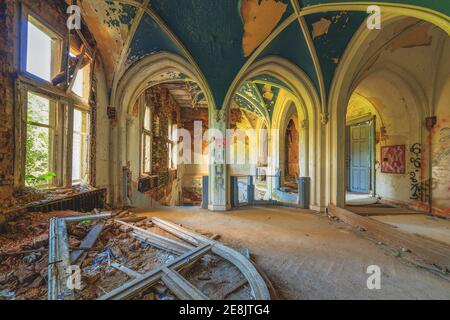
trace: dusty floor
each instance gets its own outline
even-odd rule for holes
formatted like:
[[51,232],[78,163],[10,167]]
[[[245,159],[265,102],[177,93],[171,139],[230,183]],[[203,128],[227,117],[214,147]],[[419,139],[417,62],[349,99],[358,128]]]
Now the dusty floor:
[[400,230],[409,232],[424,237],[450,245],[450,220],[446,220],[426,215],[395,215],[391,216],[377,216],[372,218],[385,223],[395,226]]
[[[197,208],[160,209],[143,215],[163,218],[204,233],[216,233],[221,235],[220,241],[237,247],[248,247],[259,265],[270,277],[280,296],[285,299],[450,299],[450,282],[427,271],[411,265],[376,243],[356,233],[344,224],[328,220],[326,216],[299,210],[279,207],[257,208],[248,208],[226,213],[214,213]],[[382,269],[381,290],[368,290],[366,285],[367,279],[366,268],[371,265],[377,265]]]

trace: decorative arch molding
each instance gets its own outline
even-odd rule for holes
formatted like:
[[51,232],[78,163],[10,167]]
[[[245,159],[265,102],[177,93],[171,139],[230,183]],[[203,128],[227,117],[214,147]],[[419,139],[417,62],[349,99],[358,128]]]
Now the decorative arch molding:
[[[346,2],[326,3],[308,6],[303,8],[298,15],[302,16],[331,11],[359,11],[366,12],[368,7],[371,5],[376,5],[380,7],[383,14],[383,16],[389,15],[390,16],[405,16],[412,17],[426,21],[435,25],[444,30],[448,34],[450,35],[450,28],[449,17],[443,13],[439,12],[435,10],[419,6],[406,4],[381,2],[377,3],[366,1],[359,2]],[[364,23],[363,27],[367,29]]]
[[[364,53],[368,50],[371,44],[380,33],[368,29],[365,23],[363,23],[348,45],[335,72],[331,86],[328,102],[328,109],[331,115],[329,142],[329,161],[333,164],[329,169],[326,183],[329,187],[327,201],[341,207],[345,205],[345,174],[343,169],[345,165],[345,151],[338,143],[338,138],[345,133],[345,119],[346,109],[351,95],[353,91],[361,81],[372,73],[380,71],[383,67],[379,67],[360,75],[365,59]],[[384,26],[392,24],[407,16],[423,20],[433,24],[450,34],[450,25],[448,17],[436,11],[416,6],[393,4],[382,4],[381,9],[385,8],[381,21]],[[429,104],[423,89],[414,78],[398,66],[393,64],[388,64],[384,68],[408,87],[410,92],[423,104],[418,114],[423,116],[429,113]],[[369,3],[360,3],[350,4],[346,3],[346,8],[354,10],[359,10]],[[338,4],[324,5],[330,8]],[[314,11],[319,8],[308,8]]]
[[382,64],[375,65],[370,69],[365,72],[358,77],[356,79],[350,90],[353,92],[359,85],[362,82],[370,77],[378,74],[389,75],[390,81],[394,83],[402,89],[402,91],[414,98],[410,101],[414,107],[415,118],[420,120],[431,114],[427,96],[422,86],[410,72],[396,64],[391,62],[385,62]]
[[157,79],[160,75],[171,72],[183,74],[198,84],[205,95],[210,107],[215,107],[212,93],[207,84],[201,80],[203,78],[199,71],[185,59],[175,54],[166,52],[163,52],[148,56],[142,59],[125,72],[119,81],[117,86],[117,90],[113,92],[112,99],[113,105],[120,109],[120,114],[123,115],[130,110],[123,107],[129,108],[139,95],[143,93],[148,87],[171,81],[166,79]]
[[[365,96],[361,94],[356,91],[355,90],[351,97],[355,96],[357,100],[358,99],[356,103],[359,103],[364,105],[368,105],[372,108],[373,108],[375,115],[377,118],[377,124],[379,121],[380,126],[384,126],[384,124],[382,116],[381,116],[376,104],[375,104],[371,101]],[[347,108],[347,112],[349,107],[352,100],[349,101],[349,105]],[[351,123],[353,119],[350,119]]]
[[118,120],[117,124],[111,129],[110,136],[110,171],[112,174],[112,185],[110,197],[113,204],[122,204],[124,200],[121,192],[123,183],[122,168],[127,162],[127,120],[131,113],[132,107],[139,97],[149,87],[170,81],[170,79],[162,78],[160,76],[171,72],[185,75],[187,79],[197,82],[204,93],[209,104],[209,111],[214,110],[215,106],[211,91],[207,85],[202,81],[202,77],[195,67],[183,58],[177,55],[166,52],[161,52],[144,58],[128,69],[118,82],[117,88],[112,94],[111,101],[113,106],[117,108]]
[[244,72],[238,75],[238,78],[233,87],[229,91],[225,99],[224,106],[229,109],[231,105],[231,99],[235,92],[247,81],[262,75],[267,74],[279,79],[288,85],[288,89],[295,95],[306,108],[311,115],[316,113],[317,109],[320,113],[320,98],[312,82],[306,74],[299,67],[287,60],[276,56],[270,56],[255,62]]
[[[285,97],[279,97],[276,105],[274,111],[271,128],[271,141],[275,140],[278,143],[272,143],[271,152],[273,153],[279,144],[278,140],[282,137],[274,137],[273,132],[275,125],[280,125],[287,110],[290,104],[294,103],[297,109],[299,117],[308,122],[305,128],[305,141],[301,150],[307,155],[302,167],[304,172],[310,176],[312,181],[311,190],[311,209],[323,211],[325,207],[323,192],[325,189],[323,184],[325,155],[324,140],[325,133],[324,128],[320,123],[321,101],[314,85],[307,75],[297,66],[285,59],[275,56],[271,56],[255,62],[241,76],[236,83],[235,89],[239,88],[245,81],[263,75],[269,75],[280,80],[288,86]],[[228,103],[224,105],[229,111],[231,107],[231,95],[226,98]]]

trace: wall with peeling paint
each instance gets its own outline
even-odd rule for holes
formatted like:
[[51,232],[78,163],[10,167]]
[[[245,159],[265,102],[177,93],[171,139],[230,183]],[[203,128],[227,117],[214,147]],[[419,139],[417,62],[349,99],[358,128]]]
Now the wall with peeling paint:
[[[8,206],[7,199],[10,198],[13,191],[14,179],[14,108],[14,81],[12,76],[14,71],[14,51],[17,34],[14,27],[14,1],[7,0],[0,3],[0,30],[0,58],[0,117],[2,124],[0,127],[0,212],[3,206]],[[0,223],[2,218],[0,215]]]
[[[375,108],[384,130],[377,124],[378,137],[381,138],[377,146],[377,161],[380,162],[381,146],[406,145],[406,174],[386,174],[377,169],[376,177],[377,193],[384,199],[428,211],[430,196],[432,200],[433,213],[443,216],[449,216],[450,192],[449,165],[450,149],[448,132],[450,113],[450,98],[449,81],[450,69],[446,60],[450,53],[448,36],[441,30],[425,22],[410,18],[406,18],[384,28],[365,54],[367,60],[362,66],[362,79],[355,91]],[[425,125],[425,118],[432,115],[437,117],[437,125],[429,132]],[[347,111],[355,113],[354,106]],[[432,179],[430,183],[430,168],[432,172]],[[431,147],[431,161],[429,156]]]
[[447,36],[442,54],[442,60],[437,77],[435,92],[435,104],[437,120],[437,125],[432,131],[432,165],[433,185],[436,187],[433,190],[433,205],[434,213],[441,216],[450,217],[450,65],[447,58],[450,57],[450,42]]
[[97,106],[96,129],[96,146],[94,151],[95,153],[95,163],[96,171],[95,186],[101,188],[109,188],[111,182],[109,150],[110,142],[110,121],[107,115],[107,108],[109,105],[109,98],[105,74],[102,62],[96,63],[95,69],[97,81]]

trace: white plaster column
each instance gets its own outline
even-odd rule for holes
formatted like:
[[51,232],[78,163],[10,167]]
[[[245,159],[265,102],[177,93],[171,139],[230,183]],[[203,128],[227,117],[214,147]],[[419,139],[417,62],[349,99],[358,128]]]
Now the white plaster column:
[[223,109],[219,111],[210,109],[209,114],[209,119],[208,142],[209,146],[208,150],[209,170],[209,192],[208,209],[212,211],[227,211],[230,207],[229,198],[230,184],[228,172],[228,166],[226,163],[226,130],[228,127],[228,119],[227,112]]
[[299,162],[300,176],[303,177],[308,177],[310,176],[309,167],[309,153],[308,155],[309,150],[308,146],[309,140],[309,127],[308,120],[302,120],[301,122],[300,120],[299,131],[299,135],[300,139],[299,140],[300,144],[299,149]]

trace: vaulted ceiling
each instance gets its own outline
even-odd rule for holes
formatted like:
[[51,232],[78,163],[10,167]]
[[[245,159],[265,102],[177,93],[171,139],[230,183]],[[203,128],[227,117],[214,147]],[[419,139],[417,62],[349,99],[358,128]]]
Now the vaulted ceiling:
[[[232,83],[242,68],[254,61],[268,56],[275,55],[285,58],[295,64],[307,74],[323,98],[327,96],[334,73],[350,40],[367,16],[367,2],[346,0],[344,6],[339,6],[340,1],[326,0],[136,0],[79,0],[84,20],[97,41],[97,45],[104,61],[106,72],[110,85],[116,76],[144,57],[159,52],[165,51],[180,55],[198,66],[212,91],[216,106],[220,109]],[[448,1],[438,0],[392,0],[388,1],[371,1],[371,3],[391,3],[420,6],[448,15],[450,14],[450,6]],[[264,85],[250,81],[251,86],[246,89],[256,89],[264,99]]]

